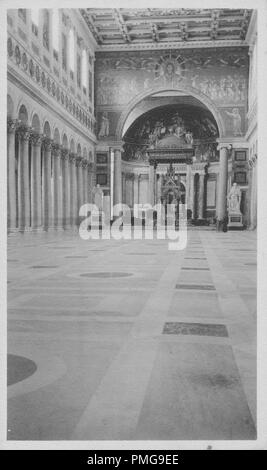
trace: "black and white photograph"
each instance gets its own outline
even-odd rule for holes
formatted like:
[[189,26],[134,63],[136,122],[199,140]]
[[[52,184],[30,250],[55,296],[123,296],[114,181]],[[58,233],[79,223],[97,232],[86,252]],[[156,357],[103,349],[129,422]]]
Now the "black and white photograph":
[[1,335],[3,342],[3,415],[1,420],[4,448],[24,448],[75,446],[86,444],[99,449],[107,445],[146,448],[267,449],[266,416],[263,400],[265,359],[262,349],[266,312],[264,303],[267,253],[266,235],[266,141],[265,101],[259,90],[266,87],[266,1],[171,2],[85,2],[12,2],[1,3],[1,119],[1,158],[2,214]]

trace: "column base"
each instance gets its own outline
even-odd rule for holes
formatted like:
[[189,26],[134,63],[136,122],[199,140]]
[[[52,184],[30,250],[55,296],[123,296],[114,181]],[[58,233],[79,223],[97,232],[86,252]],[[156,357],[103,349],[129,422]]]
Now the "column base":
[[77,232],[79,231],[79,227],[77,225],[73,225],[69,224],[70,225],[65,225],[63,229],[64,231],[68,231]]
[[7,235],[10,236],[15,235],[20,232],[19,228],[15,227],[13,228],[9,227],[7,230]]
[[227,220],[217,220],[216,225],[216,231],[221,232],[227,232]]
[[64,231],[64,227],[55,225],[55,226],[50,227],[49,230],[49,231],[53,231],[60,232]]
[[203,218],[198,218],[196,219],[191,219],[191,224],[197,226],[205,226],[209,225],[209,221],[207,219]]
[[31,231],[34,233],[40,233],[44,231],[43,227],[41,226],[39,227],[32,227]]
[[24,234],[22,233],[27,233],[32,232],[32,227],[20,227],[16,230],[18,230],[18,232]]

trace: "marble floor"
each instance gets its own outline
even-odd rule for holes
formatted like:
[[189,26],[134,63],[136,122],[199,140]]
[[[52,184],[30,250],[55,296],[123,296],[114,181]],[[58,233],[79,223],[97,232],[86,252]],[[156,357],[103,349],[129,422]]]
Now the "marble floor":
[[8,244],[8,439],[17,440],[247,440],[256,438],[256,233],[247,231],[222,233],[204,229],[189,231],[187,248],[182,251],[169,251],[165,240],[146,240],[126,241],[106,240],[82,241],[76,233],[46,233],[9,236]]

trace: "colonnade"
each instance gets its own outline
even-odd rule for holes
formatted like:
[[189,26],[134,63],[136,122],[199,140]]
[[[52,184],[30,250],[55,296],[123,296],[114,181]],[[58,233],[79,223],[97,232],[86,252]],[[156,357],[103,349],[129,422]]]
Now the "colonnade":
[[[87,159],[80,156],[63,147],[48,137],[34,132],[28,126],[19,124],[17,120],[8,119],[7,127],[8,213],[8,229],[21,231],[34,230],[64,229],[77,226],[79,222],[79,207],[86,202],[91,202],[91,191],[94,184],[93,177],[93,165]],[[220,159],[217,204],[216,210],[218,231],[222,229],[227,210],[227,189],[229,144],[220,144]],[[114,148],[114,204],[124,202],[125,188],[125,178],[122,174],[121,153],[121,148]],[[205,173],[199,171],[198,198],[190,197],[190,201],[192,205],[192,215],[197,214],[198,219],[204,219],[205,201]],[[148,200],[153,206],[156,202],[157,189],[157,180],[156,165],[150,164],[148,178]],[[134,175],[133,188],[133,203],[139,202],[139,184],[138,175]],[[191,178],[194,178],[194,173],[190,173]]]
[[28,126],[19,124],[16,120],[7,119],[7,176],[8,186],[7,190],[8,200],[8,231],[16,230],[21,231],[36,230],[65,229],[76,226],[79,222],[79,207],[86,202],[91,202],[91,192],[93,185],[93,164],[87,160],[65,148],[46,136],[34,132]]
[[[138,204],[147,202],[145,196],[145,192],[141,186],[143,181],[148,181],[148,175],[141,173],[140,174],[128,172],[122,172],[122,201],[127,204],[131,207],[135,204]],[[130,187],[127,188],[128,183]]]

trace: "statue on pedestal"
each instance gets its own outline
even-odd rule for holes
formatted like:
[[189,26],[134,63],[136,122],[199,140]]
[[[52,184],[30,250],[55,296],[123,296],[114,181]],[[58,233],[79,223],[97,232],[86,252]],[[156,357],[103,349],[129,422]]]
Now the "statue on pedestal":
[[101,211],[103,207],[103,193],[102,189],[101,189],[99,184],[97,184],[97,185],[93,190],[93,201],[94,203],[98,208]]
[[234,183],[227,197],[228,203],[228,209],[229,213],[235,213],[240,214],[241,192],[240,188],[237,185],[237,183]]
[[242,196],[240,187],[235,182],[228,194],[227,198],[228,208],[228,228],[231,228],[238,229],[236,228],[243,229],[242,216],[240,209],[241,197]]

